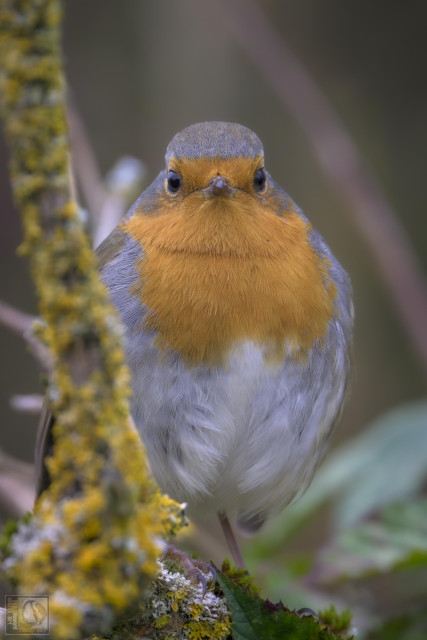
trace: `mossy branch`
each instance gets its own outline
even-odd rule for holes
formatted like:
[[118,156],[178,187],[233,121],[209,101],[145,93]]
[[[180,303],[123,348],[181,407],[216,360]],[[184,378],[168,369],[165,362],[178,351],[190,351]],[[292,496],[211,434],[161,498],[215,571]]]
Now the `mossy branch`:
[[11,542],[7,568],[20,593],[50,594],[51,629],[54,637],[68,639],[108,629],[116,616],[138,599],[150,585],[157,570],[160,543],[182,519],[179,505],[161,496],[149,477],[143,448],[129,417],[129,375],[124,361],[121,326],[97,274],[96,261],[71,192],[60,41],[61,6],[57,0],[0,0],[0,25],[1,107],[11,154],[11,178],[15,200],[22,213],[24,236],[21,252],[29,257],[43,321],[37,329],[38,337],[49,350],[53,365],[49,386],[49,398],[55,418],[54,434],[55,442],[54,453],[48,461],[51,485],[36,505],[32,521],[19,527]]

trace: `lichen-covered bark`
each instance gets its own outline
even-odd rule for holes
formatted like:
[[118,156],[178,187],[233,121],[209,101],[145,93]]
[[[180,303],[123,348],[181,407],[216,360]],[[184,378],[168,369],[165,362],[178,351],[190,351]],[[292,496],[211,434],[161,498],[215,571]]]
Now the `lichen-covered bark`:
[[217,595],[211,590],[205,593],[201,584],[194,584],[181,573],[168,570],[163,564],[156,580],[154,589],[150,596],[142,601],[127,618],[125,623],[116,625],[113,630],[104,640],[133,640],[137,638],[146,638],[150,640],[223,640],[230,637],[231,625],[229,609],[224,598]]
[[53,369],[48,392],[55,419],[53,456],[47,461],[52,483],[36,504],[32,521],[21,525],[11,541],[11,554],[5,565],[21,594],[50,594],[51,631],[54,637],[72,639],[88,633],[105,631],[120,613],[139,598],[150,585],[157,569],[160,541],[181,524],[181,511],[178,505],[160,495],[149,477],[143,447],[128,415],[129,378],[123,355],[121,326],[98,277],[93,253],[71,194],[60,43],[61,6],[58,0],[0,0],[0,77],[1,107],[5,130],[11,153],[11,178],[15,200],[22,214],[24,233],[23,251],[29,258],[44,323],[38,328],[38,336],[47,346],[52,357]]

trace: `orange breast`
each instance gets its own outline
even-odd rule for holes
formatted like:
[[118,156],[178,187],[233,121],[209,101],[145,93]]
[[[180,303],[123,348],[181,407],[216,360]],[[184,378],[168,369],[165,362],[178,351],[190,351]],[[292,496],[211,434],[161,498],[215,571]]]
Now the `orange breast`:
[[249,339],[267,346],[272,355],[283,356],[287,348],[304,354],[316,341],[325,337],[328,323],[334,312],[335,286],[329,277],[328,264],[315,253],[308,240],[309,226],[295,211],[287,211],[281,218],[274,214],[266,201],[261,204],[242,191],[232,198],[205,198],[198,192],[171,203],[165,196],[157,214],[135,215],[125,223],[125,229],[143,247],[144,255],[139,264],[141,286],[135,292],[152,311],[146,322],[158,332],[157,343],[160,348],[173,347],[187,362],[216,364],[224,361],[231,346],[237,342]]

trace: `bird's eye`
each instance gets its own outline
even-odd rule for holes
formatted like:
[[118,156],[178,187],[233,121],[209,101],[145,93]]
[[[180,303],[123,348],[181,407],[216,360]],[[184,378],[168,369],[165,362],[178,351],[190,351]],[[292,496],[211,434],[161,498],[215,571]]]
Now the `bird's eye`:
[[179,191],[180,187],[181,189],[182,182],[181,178],[178,173],[173,170],[169,170],[168,174],[167,183],[168,189],[171,193],[175,193]]
[[259,192],[264,190],[266,182],[266,174],[264,168],[260,168],[256,173],[254,179],[254,186],[255,190]]

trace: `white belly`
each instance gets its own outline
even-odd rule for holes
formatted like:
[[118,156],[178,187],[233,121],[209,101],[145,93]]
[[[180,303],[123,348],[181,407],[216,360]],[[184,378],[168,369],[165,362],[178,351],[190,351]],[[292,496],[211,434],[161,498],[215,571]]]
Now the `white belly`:
[[177,355],[167,364],[146,334],[141,340],[140,349],[133,350],[128,359],[133,376],[132,414],[146,446],[154,476],[163,490],[179,501],[185,502],[201,516],[223,509],[230,513],[238,510],[243,519],[265,517],[284,508],[297,493],[305,489],[323,450],[324,441],[343,399],[345,371],[333,371],[325,358],[312,356],[301,362],[287,361],[279,366],[266,362],[261,348],[247,341],[231,354],[227,368],[187,367]]

